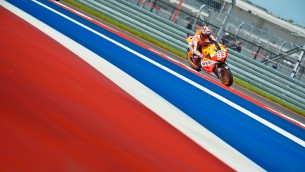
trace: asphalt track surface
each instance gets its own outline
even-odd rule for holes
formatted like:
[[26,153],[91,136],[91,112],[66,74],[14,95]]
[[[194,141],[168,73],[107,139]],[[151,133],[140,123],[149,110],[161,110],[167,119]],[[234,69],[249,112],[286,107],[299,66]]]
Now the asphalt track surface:
[[[6,43],[1,46],[1,79],[2,83],[1,96],[1,147],[1,171],[42,171],[96,171],[103,169],[107,171],[134,171],[138,170],[145,171],[228,171],[233,170],[190,139],[174,128],[137,100],[128,94],[77,56],[27,23],[1,7],[1,25],[6,27],[1,27],[1,39]],[[238,150],[267,170],[285,171],[289,170],[298,171],[304,170],[304,143],[291,140],[249,119],[245,116],[240,116],[238,112],[223,106],[228,112],[227,117],[214,113],[209,117],[203,117],[191,116],[201,123],[207,120],[205,125],[220,137],[233,145]],[[245,106],[267,118],[299,138],[304,139],[304,130],[274,115],[270,116],[264,109],[255,110],[255,106],[236,97]],[[10,1],[22,7],[24,2],[28,7],[24,9],[30,12],[33,5],[27,2]],[[38,18],[48,14],[48,12],[41,10],[47,14],[34,14]],[[200,82],[208,87],[210,83]],[[164,93],[172,94],[169,89]],[[192,103],[189,99],[183,96],[183,100],[188,100]],[[180,90],[180,88],[174,85],[175,89]],[[231,93],[224,93],[234,97]],[[197,90],[192,89],[200,94]],[[182,70],[178,68],[174,70]]]
[[[305,127],[305,117],[302,116],[286,108],[267,99],[257,94],[237,85],[232,84],[231,88],[236,91],[241,95],[245,95],[245,97],[248,97],[258,102],[268,109],[272,111],[278,115],[289,120],[291,120],[298,125],[300,124]],[[144,45],[151,48],[151,50],[158,54],[168,57],[188,67],[189,66],[186,60],[168,51],[146,41],[134,35],[119,28],[99,19],[93,16],[63,2],[59,3],[63,4],[85,16],[87,16],[112,29],[123,34],[135,41]],[[210,81],[216,82],[220,83],[220,82],[216,77],[214,74],[209,74],[203,71],[197,73],[207,78],[211,79]]]
[[[269,108],[279,115],[285,118],[285,116],[305,125],[305,117],[302,116],[286,108],[267,99],[257,94],[246,89],[235,84],[236,85],[232,84],[231,88],[239,92],[239,94],[244,94],[245,96],[257,101],[264,105],[267,108]],[[142,39],[134,35],[119,28],[108,23],[93,17],[83,12],[81,13],[83,14],[91,17],[103,24],[124,34],[136,41],[141,43],[149,47],[158,54],[161,54],[166,56],[188,67],[190,67],[189,66],[186,60],[168,51]],[[197,73],[199,74],[210,79],[214,82],[216,82],[220,83],[220,82],[214,74],[210,74],[203,71],[201,71]],[[77,10],[78,12],[82,12],[77,9],[75,7],[74,10]],[[69,6],[72,8],[74,7]],[[67,5],[69,4],[64,4]]]
[[106,171],[182,171],[186,170],[197,171],[211,170],[222,171],[230,171],[230,168],[172,127],[146,107],[141,104],[109,80],[62,46],[26,22],[4,9],[0,6],[1,23],[7,27],[1,27],[1,40],[5,42],[1,47],[1,79],[2,83],[1,96],[1,110],[2,118],[0,122],[2,143],[1,150],[1,171],[98,171],[102,169]]

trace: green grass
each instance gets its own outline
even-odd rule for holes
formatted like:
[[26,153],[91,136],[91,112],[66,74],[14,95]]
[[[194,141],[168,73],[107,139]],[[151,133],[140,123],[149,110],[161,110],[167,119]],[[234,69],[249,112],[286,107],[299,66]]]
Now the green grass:
[[[80,4],[73,0],[61,0],[96,17],[104,21],[122,29],[149,42],[150,42],[172,53],[181,57],[186,58],[186,56],[185,52],[182,52],[155,39],[127,26],[120,23],[110,18],[109,17],[98,12],[81,4]],[[242,80],[235,77],[234,78],[234,83],[257,94],[283,106],[303,116],[305,116],[305,111],[294,106],[270,94]]]

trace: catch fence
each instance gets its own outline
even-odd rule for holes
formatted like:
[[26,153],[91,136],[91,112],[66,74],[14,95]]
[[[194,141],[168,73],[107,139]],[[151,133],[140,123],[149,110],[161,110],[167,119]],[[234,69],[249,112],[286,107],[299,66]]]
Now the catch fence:
[[204,25],[208,26],[219,41],[226,45],[230,48],[237,51],[237,52],[271,67],[275,70],[291,76],[301,81],[305,82],[305,64],[302,46],[293,44],[292,42],[284,40],[255,26],[247,24],[246,22],[232,15],[233,14],[228,15],[226,24],[225,24],[223,32],[219,34],[219,30],[228,12],[229,8],[232,4],[230,2],[210,0],[183,0],[182,4],[180,4],[180,0],[126,0],[162,17],[188,29],[195,31]]

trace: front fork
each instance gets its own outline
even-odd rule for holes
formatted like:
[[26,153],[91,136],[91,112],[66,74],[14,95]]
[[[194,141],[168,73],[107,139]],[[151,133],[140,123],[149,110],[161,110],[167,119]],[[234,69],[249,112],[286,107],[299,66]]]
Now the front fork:
[[222,74],[221,68],[218,67],[221,65],[227,70],[229,69],[229,66],[224,62],[222,63],[217,63],[214,65],[213,72],[213,73],[219,78],[223,77],[221,76]]
[[218,71],[218,63],[216,63],[215,65],[214,63],[214,68],[212,70],[215,75],[219,78]]

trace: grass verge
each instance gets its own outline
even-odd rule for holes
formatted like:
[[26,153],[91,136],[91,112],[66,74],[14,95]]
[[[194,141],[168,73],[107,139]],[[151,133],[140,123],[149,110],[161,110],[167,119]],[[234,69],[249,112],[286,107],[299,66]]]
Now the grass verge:
[[[111,19],[111,18],[96,11],[73,0],[61,0],[69,4],[90,14],[102,20],[122,29],[147,41],[152,43],[172,53],[181,57],[186,58],[186,54],[185,53],[159,41],[138,31],[120,23],[115,20]],[[234,83],[242,87],[270,100],[283,106],[288,109],[297,113],[303,116],[305,116],[305,111],[290,104],[254,86],[242,80],[235,77],[234,78]]]

